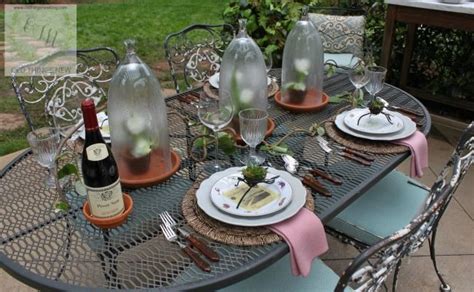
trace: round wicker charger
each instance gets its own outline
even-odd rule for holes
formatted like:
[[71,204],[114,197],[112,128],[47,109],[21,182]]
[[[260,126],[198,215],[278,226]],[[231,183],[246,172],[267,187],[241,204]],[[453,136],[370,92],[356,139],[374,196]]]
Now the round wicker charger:
[[351,136],[340,131],[335,125],[333,121],[327,121],[324,125],[327,135],[332,139],[338,143],[352,149],[375,154],[394,154],[403,153],[410,150],[405,146],[393,144],[394,143],[379,141],[372,141]]
[[[205,82],[203,86],[203,89],[205,93],[209,96],[214,98],[218,98],[219,92],[218,93],[219,90],[211,86],[209,82]],[[267,93],[268,97],[272,97],[279,89],[279,87],[276,81],[274,80],[273,79],[271,83],[268,87],[268,91]]]
[[[282,240],[280,236],[276,234],[266,227],[243,227],[227,224],[214,219],[210,217],[206,214],[198,207],[195,193],[199,187],[200,181],[193,184],[193,186],[188,190],[183,199],[182,204],[182,208],[183,214],[189,226],[193,228],[196,232],[218,242],[229,244],[244,246],[263,245],[268,244]],[[308,190],[305,207],[310,210],[314,210],[314,200],[309,191]]]

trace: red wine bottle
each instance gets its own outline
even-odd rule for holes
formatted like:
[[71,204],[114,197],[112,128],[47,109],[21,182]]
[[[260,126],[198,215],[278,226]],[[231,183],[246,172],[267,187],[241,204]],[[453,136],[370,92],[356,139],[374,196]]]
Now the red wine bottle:
[[91,214],[96,217],[106,218],[120,214],[124,209],[123,195],[119,179],[118,169],[109,146],[105,142],[101,134],[98,122],[94,103],[92,99],[88,98],[81,103],[85,130],[85,141],[82,156],[82,171],[85,186],[87,190],[88,198]]

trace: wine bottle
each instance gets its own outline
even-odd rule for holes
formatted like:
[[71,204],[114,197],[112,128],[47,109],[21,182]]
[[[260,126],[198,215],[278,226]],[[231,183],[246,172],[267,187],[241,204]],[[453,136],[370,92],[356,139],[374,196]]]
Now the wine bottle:
[[93,216],[103,218],[115,216],[123,212],[124,208],[123,196],[116,162],[109,147],[105,142],[101,134],[98,122],[94,103],[92,99],[88,98],[81,103],[85,130],[85,141],[82,156],[82,169],[84,181],[87,191],[90,211]]

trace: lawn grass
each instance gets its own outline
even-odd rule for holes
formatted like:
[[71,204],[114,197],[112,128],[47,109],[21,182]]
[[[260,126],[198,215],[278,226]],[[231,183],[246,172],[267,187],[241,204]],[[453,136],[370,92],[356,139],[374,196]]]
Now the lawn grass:
[[[215,24],[222,23],[222,13],[228,0],[202,0],[198,1],[182,0],[125,0],[119,2],[107,3],[81,4],[77,6],[77,48],[87,48],[105,46],[114,48],[120,56],[124,55],[123,41],[128,38],[136,38],[137,54],[149,65],[156,64],[164,59],[163,43],[166,36],[170,33],[178,31],[187,26],[196,23],[204,23]],[[26,141],[27,126],[11,131],[0,131],[0,156],[1,156],[29,146]],[[4,77],[3,68],[0,72],[0,113],[19,113],[20,109],[11,86],[9,77]],[[4,23],[4,12],[0,10],[0,29]],[[3,40],[3,29],[1,29],[0,40]],[[163,81],[169,78],[162,77]]]

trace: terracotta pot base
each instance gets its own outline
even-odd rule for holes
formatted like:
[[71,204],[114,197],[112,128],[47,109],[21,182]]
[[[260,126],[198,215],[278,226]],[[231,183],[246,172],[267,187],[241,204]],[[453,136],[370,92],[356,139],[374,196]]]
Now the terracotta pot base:
[[90,223],[100,228],[104,229],[108,229],[117,227],[124,223],[126,219],[127,219],[133,208],[133,201],[130,195],[123,193],[124,207],[124,211],[116,216],[106,218],[94,217],[90,212],[89,203],[87,200],[84,204],[82,210],[85,217]]
[[322,92],[321,94],[321,98],[318,97],[315,91],[308,91],[308,92],[301,103],[296,103],[296,104],[284,101],[283,100],[281,94],[281,90],[275,94],[275,102],[281,107],[289,111],[302,113],[305,112],[310,112],[322,110],[329,102],[329,97],[326,93]]
[[171,161],[171,167],[169,171],[165,172],[160,171],[164,166],[162,162],[155,158],[157,157],[152,155],[150,162],[150,166],[147,172],[140,174],[140,175],[129,172],[127,168],[119,166],[119,170],[120,178],[122,186],[129,188],[133,188],[146,187],[151,186],[157,184],[166,180],[179,170],[181,160],[178,154],[174,151],[170,151]]

